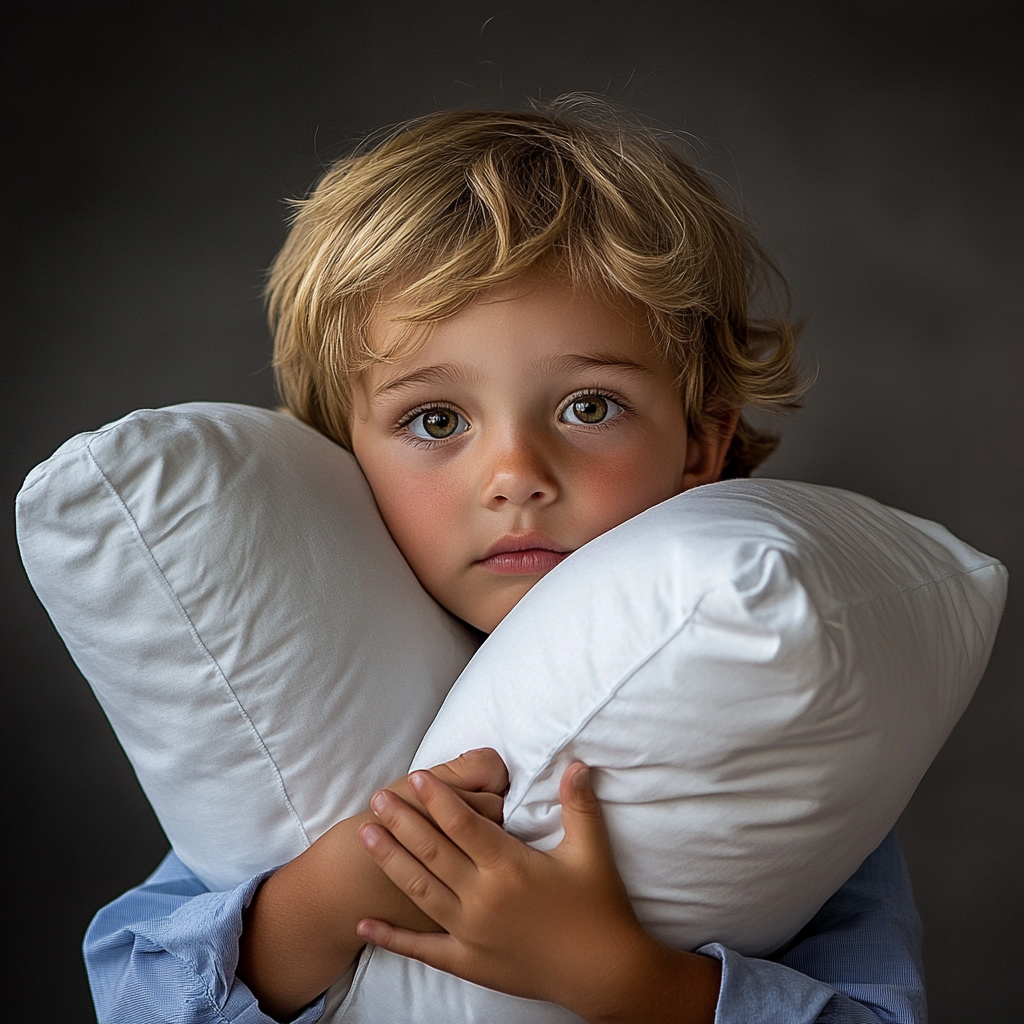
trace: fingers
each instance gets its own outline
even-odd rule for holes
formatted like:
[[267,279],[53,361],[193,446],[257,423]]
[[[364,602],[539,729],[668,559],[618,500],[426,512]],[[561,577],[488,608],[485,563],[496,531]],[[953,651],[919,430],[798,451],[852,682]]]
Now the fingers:
[[409,776],[409,784],[440,830],[478,867],[487,867],[501,859],[510,839],[496,823],[480,816],[474,811],[450,788],[428,771],[416,771]]
[[591,769],[580,762],[574,762],[565,770],[560,784],[559,793],[562,809],[562,820],[565,837],[559,848],[564,853],[577,853],[590,857],[594,856],[614,863],[602,810],[593,788]]
[[436,877],[428,870],[382,827],[369,823],[362,826],[358,833],[359,841],[370,856],[400,891],[406,894],[413,903],[442,927],[454,920],[459,910],[459,899]]
[[484,791],[492,794],[501,795],[507,791],[509,783],[508,771],[503,761],[496,751],[490,747],[467,751],[449,762],[434,767],[430,770],[436,777],[458,789],[474,791]]
[[[503,796],[508,787],[508,772],[500,756],[491,747],[469,751],[450,761],[430,769],[431,773],[457,791],[460,797],[478,813],[500,825],[503,821]],[[429,813],[409,784],[409,776],[397,780],[387,787],[429,819]]]
[[385,922],[374,919],[363,919],[358,924],[356,930],[358,935],[367,942],[401,955],[416,959],[440,970],[448,970],[455,960],[455,942],[450,935],[437,933],[422,933],[395,927]]
[[504,799],[500,796],[487,792],[471,792],[464,790],[458,790],[458,796],[478,813],[499,825],[503,824]]
[[431,888],[431,879],[438,880],[448,892],[457,891],[475,872],[474,865],[464,853],[426,819],[393,793],[384,790],[376,793],[371,801],[371,809],[386,830],[369,831],[373,826],[365,826],[366,835],[360,830],[359,839],[389,877],[422,909],[427,910],[419,899],[439,897]]

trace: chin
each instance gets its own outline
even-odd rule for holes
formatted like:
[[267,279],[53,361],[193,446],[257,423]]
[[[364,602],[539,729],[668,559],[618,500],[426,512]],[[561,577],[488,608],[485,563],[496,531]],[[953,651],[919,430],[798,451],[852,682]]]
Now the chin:
[[474,628],[486,634],[491,633],[504,618],[543,576],[539,575],[534,577],[519,577],[507,580],[504,586],[496,589],[488,588],[474,600],[465,600],[465,593],[461,594],[462,600],[454,602],[444,600],[435,593],[431,595],[453,614]]
[[486,634],[490,634],[502,620],[512,608],[511,607],[500,612],[495,612],[483,615],[478,614],[474,615],[463,616],[464,621],[478,630]]
[[476,614],[463,616],[464,620],[477,629],[487,634],[491,633],[519,601],[529,588],[527,588],[513,600],[492,606],[482,613],[478,611]]

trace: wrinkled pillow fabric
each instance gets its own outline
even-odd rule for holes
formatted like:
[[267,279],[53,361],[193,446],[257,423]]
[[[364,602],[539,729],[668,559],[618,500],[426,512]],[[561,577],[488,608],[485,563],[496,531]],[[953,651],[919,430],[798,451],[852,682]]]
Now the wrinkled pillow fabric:
[[105,710],[175,851],[208,887],[228,889],[255,873],[291,860],[339,819],[363,810],[374,789],[401,775],[449,688],[477,645],[478,636],[443,610],[422,590],[379,518],[368,486],[351,454],[288,415],[239,405],[201,403],[138,412],[97,431],[76,436],[30,474],[17,500],[19,541],[28,575],[79,667]]
[[542,580],[499,626],[456,683],[415,756],[416,766],[429,766],[471,746],[494,746],[507,761],[512,782],[504,810],[508,831],[544,849],[561,840],[557,787],[564,769],[576,758],[594,766],[620,866],[642,921],[661,940],[683,949],[718,940],[747,955],[765,955],[789,939],[886,836],[971,697],[989,656],[1004,600],[1005,569],[935,525],[847,492],[786,481],[741,480],[709,485],[669,500],[591,542]]
[[[505,807],[507,830],[540,848],[552,848],[561,838],[558,784],[564,769],[576,758],[592,766],[621,872],[641,922],[660,940],[684,950],[715,940],[748,955],[765,955],[791,938],[889,832],[970,698],[987,662],[1005,599],[1006,572],[998,562],[971,549],[940,526],[844,491],[785,481],[743,480],[708,485],[671,499],[587,544],[540,581],[496,629],[455,684],[413,761],[427,767],[468,747],[495,746],[510,768],[511,784]],[[341,1018],[347,1024],[403,1019],[421,1021],[571,1021],[567,1010],[490,993],[378,948],[362,964]]]
[[[178,855],[212,888],[222,888],[292,857],[409,765],[430,766],[473,747],[494,745],[511,769],[505,822],[512,833],[544,849],[561,837],[557,787],[564,768],[576,757],[593,766],[619,864],[640,918],[653,934],[680,949],[718,940],[748,955],[765,954],[790,938],[873,849],[893,824],[969,699],[988,659],[1005,596],[1005,569],[935,525],[846,492],[777,480],[730,481],[695,489],[650,510],[582,547],[536,585],[485,642],[444,700],[478,639],[425,595],[384,528],[352,456],[288,416],[240,406],[196,404],[138,412],[100,431],[75,437],[30,475],[19,498],[19,538],[30,579],[107,712]],[[561,1008],[493,993],[379,949],[365,951],[349,994],[333,993],[328,1018],[349,1023],[574,1020]]]

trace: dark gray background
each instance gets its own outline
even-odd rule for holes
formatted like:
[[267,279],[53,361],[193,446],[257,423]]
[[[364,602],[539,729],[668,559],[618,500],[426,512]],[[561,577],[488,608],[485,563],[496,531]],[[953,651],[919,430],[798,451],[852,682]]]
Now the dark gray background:
[[[311,2],[275,4],[33,4],[7,19],[4,94],[6,181],[3,192],[4,500],[8,509],[23,475],[67,437],[137,408],[203,398],[269,404],[273,398],[260,296],[261,276],[283,238],[283,197],[301,194],[352,138],[406,117],[449,106],[508,106],[577,89],[600,91],[694,137],[699,159],[739,198],[791,279],[798,310],[808,315],[803,358],[821,374],[805,410],[791,421],[770,473],[848,487],[941,522],[1018,573],[1024,570],[1022,487],[1020,18],[1011,7],[972,2],[757,3]],[[2,545],[5,592],[5,834],[8,839],[5,1020],[73,1023],[91,1018],[77,944],[94,909],[149,872],[166,845],[109,728],[24,580],[10,530]],[[903,816],[902,832],[925,925],[930,996],[936,1024],[1016,1020],[1022,951],[1020,806],[1024,604],[1014,592],[990,668],[973,703]]]

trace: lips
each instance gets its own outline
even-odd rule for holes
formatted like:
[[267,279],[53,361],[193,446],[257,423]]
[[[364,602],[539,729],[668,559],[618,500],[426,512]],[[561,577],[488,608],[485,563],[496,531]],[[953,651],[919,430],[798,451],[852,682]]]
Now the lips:
[[552,569],[567,557],[570,551],[541,534],[508,535],[499,541],[475,564],[490,572],[503,575],[529,575],[544,574]]

